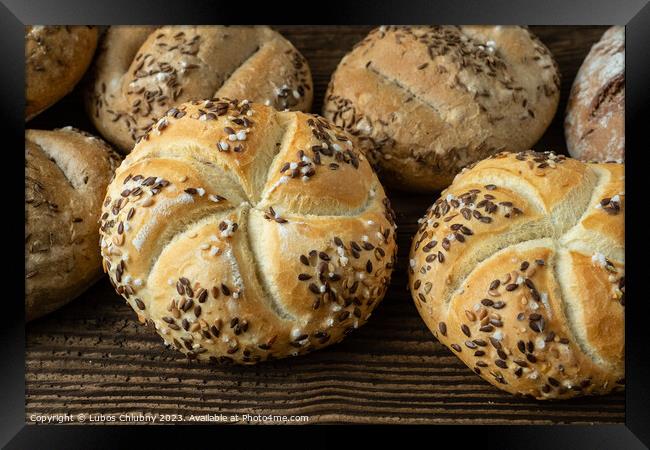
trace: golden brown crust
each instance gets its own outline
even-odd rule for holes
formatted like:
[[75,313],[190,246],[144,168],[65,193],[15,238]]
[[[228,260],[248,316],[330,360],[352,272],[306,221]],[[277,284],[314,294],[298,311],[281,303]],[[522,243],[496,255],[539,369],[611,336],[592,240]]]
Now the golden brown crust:
[[309,110],[313,95],[311,73],[306,61],[290,42],[268,27],[181,26],[152,27],[113,26],[109,29],[103,39],[94,70],[94,80],[88,92],[86,104],[91,118],[104,137],[128,154],[137,138],[170,107],[189,100],[217,97],[244,98],[262,103],[267,102],[278,109]]
[[529,148],[539,139],[549,124],[556,110],[559,97],[559,77],[556,65],[547,48],[526,29],[519,27],[419,27],[382,27],[374,30],[341,61],[330,82],[323,110],[323,115],[358,137],[362,147],[385,182],[403,189],[430,191],[442,189],[451,183],[454,175],[465,165],[502,150],[518,151]]
[[344,335],[364,323],[385,292],[392,271],[396,249],[393,218],[388,201],[367,160],[351,144],[350,137],[319,117],[297,112],[279,112],[267,106],[237,100],[215,99],[182,104],[172,109],[142,137],[116,173],[116,178],[108,189],[100,232],[104,267],[116,288],[144,321],[152,324],[163,339],[191,358],[221,362],[254,363],[263,360],[301,354],[339,341]]
[[26,120],[29,120],[56,102],[72,90],[89,66],[97,44],[98,32],[96,27],[88,26],[27,26],[25,32],[25,74]]
[[413,241],[410,258],[410,289],[419,312],[434,335],[478,374],[501,389],[542,399],[571,397],[576,395],[605,393],[624,386],[624,217],[623,166],[619,164],[587,164],[555,154],[528,152],[497,154],[462,171],[427,212]]
[[625,111],[625,76],[624,69],[625,47],[625,27],[615,26],[607,30],[602,37],[591,49],[580,68],[572,86],[565,117],[565,135],[569,152],[573,157],[587,161],[620,161],[624,159],[625,141],[624,121]]
[[26,238],[25,243],[26,287],[25,303],[27,320],[37,318],[58,308],[81,293],[100,276],[100,257],[95,247],[99,238],[97,226],[104,192],[119,162],[118,157],[105,142],[86,133],[67,127],[53,131],[27,130],[25,137]]

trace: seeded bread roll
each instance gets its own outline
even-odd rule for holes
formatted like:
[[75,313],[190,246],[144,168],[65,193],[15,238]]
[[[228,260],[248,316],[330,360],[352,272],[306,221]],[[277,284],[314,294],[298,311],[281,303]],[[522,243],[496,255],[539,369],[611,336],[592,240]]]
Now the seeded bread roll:
[[279,112],[268,106],[235,100],[215,99],[186,103],[170,110],[137,144],[119,168],[105,198],[100,233],[104,268],[117,290],[135,310],[141,320],[152,325],[164,340],[193,359],[250,364],[269,359],[301,354],[335,343],[365,322],[386,291],[394,263],[396,248],[393,216],[386,196],[367,160],[353,147],[348,136],[320,117],[297,112]]
[[615,26],[607,30],[599,41],[591,49],[578,72],[571,90],[565,118],[565,132],[568,150],[573,157],[584,160],[599,161],[623,160],[625,145],[624,119],[625,113],[625,75],[624,71],[625,41],[625,27]]
[[56,102],[72,90],[89,66],[97,44],[98,32],[96,27],[88,26],[25,26],[25,71],[26,120],[29,120]]
[[26,284],[25,304],[27,320],[34,319],[53,311],[79,295],[101,276],[101,259],[97,249],[98,236],[97,226],[104,192],[120,159],[104,141],[73,128],[67,127],[53,131],[27,130],[25,136],[25,180],[26,226],[25,247]]
[[358,137],[363,150],[377,169],[382,181],[398,188],[416,191],[436,191],[448,186],[457,172],[466,165],[502,150],[517,151],[529,148],[541,137],[555,113],[559,97],[559,77],[557,67],[547,48],[527,29],[513,26],[478,26],[397,27],[376,28],[342,60],[330,81],[324,106],[324,116]]
[[624,166],[620,164],[588,164],[554,154],[528,151],[516,154],[500,153],[460,173],[427,212],[413,241],[410,258],[410,289],[419,312],[433,334],[476,373],[500,389],[541,399],[567,398],[587,394],[601,394],[624,388]]
[[132,149],[137,138],[172,106],[191,100],[217,97],[246,98],[282,109],[309,111],[313,94],[311,72],[305,59],[290,42],[268,27],[186,26],[146,27],[114,26],[109,29],[102,41],[94,69],[94,79],[87,96],[87,107],[94,124],[105,138],[127,153]]

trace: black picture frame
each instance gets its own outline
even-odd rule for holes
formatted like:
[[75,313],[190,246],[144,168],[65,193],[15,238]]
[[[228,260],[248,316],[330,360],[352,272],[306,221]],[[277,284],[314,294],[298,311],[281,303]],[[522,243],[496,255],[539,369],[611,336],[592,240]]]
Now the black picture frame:
[[[643,240],[644,227],[643,168],[648,135],[644,127],[650,103],[650,3],[646,0],[551,0],[534,2],[461,0],[441,1],[358,1],[348,4],[342,1],[330,1],[316,5],[300,2],[267,2],[249,5],[233,2],[208,1],[116,0],[101,2],[78,0],[2,0],[0,7],[0,28],[4,65],[0,87],[2,95],[0,123],[5,124],[5,191],[5,240],[16,254],[4,258],[4,323],[0,330],[4,352],[0,374],[0,444],[9,448],[117,448],[134,441],[136,432],[151,440],[161,440],[169,445],[186,440],[190,430],[183,427],[89,426],[64,427],[52,425],[25,426],[25,356],[24,283],[24,265],[12,261],[22,261],[23,245],[17,236],[23,236],[24,228],[17,217],[24,209],[19,148],[24,145],[24,24],[129,24],[196,23],[335,24],[411,24],[415,23],[442,24],[450,23],[556,25],[626,25],[626,159],[626,237],[628,244],[626,274],[626,311],[626,400],[624,425],[570,426],[468,426],[460,430],[445,426],[435,427],[435,442],[450,437],[456,442],[502,448],[643,448],[650,445],[650,392],[643,383],[650,378],[650,356],[645,334],[649,307],[642,294]],[[321,427],[320,432],[325,435],[318,446],[339,441],[335,434]],[[215,428],[192,425],[192,440]],[[238,427],[220,427],[220,436],[239,431]],[[306,426],[301,431],[293,427],[291,433],[314,433],[314,426]],[[381,433],[374,427],[372,433]]]

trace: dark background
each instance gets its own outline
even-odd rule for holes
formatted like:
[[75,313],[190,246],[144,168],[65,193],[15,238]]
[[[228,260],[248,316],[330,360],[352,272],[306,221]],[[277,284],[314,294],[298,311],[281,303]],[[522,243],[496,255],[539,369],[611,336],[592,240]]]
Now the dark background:
[[[135,314],[113,290],[105,278],[84,295],[53,314],[27,325],[26,382],[26,421],[32,413],[91,413],[248,414],[310,415],[310,423],[478,423],[487,424],[620,423],[624,421],[625,393],[566,401],[542,402],[519,398],[503,392],[483,381],[433,338],[421,320],[406,289],[406,270],[410,241],[416,229],[416,221],[437,196],[415,195],[392,191],[387,193],[398,215],[398,262],[388,294],[366,325],[339,344],[306,356],[261,364],[255,367],[217,367],[187,361],[181,353],[166,349],[155,332],[137,323]],[[608,27],[600,26],[535,26],[531,28],[550,49],[559,64],[562,80],[560,105],[553,122],[535,149],[566,153],[562,123],[571,82],[590,47]],[[372,28],[367,26],[274,26],[309,60],[315,87],[313,112],[319,113],[329,78],[342,56]],[[45,129],[70,125],[95,133],[83,109],[79,88],[25,126]]]

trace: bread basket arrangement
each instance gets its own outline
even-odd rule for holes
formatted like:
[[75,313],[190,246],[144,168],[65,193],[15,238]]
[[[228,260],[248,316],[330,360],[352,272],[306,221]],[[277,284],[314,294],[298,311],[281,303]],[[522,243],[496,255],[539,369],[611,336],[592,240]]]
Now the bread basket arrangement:
[[[76,298],[100,278],[107,277],[139,321],[158,334],[167,346],[198,362],[265,366],[264,361],[306,354],[340,342],[371,319],[398,273],[403,275],[424,327],[475,373],[501,390],[538,399],[559,399],[624,390],[625,217],[624,160],[624,30],[611,27],[591,49],[572,84],[566,111],[560,111],[560,70],[550,50],[525,26],[382,26],[374,29],[338,62],[325,92],[315,93],[309,61],[284,36],[268,27],[228,26],[35,26],[26,28],[25,247],[27,320],[38,319]],[[388,199],[394,191],[430,196],[430,207],[420,214],[405,264],[398,264],[397,231],[400,221]],[[83,132],[72,125],[52,130],[31,129],[29,122],[74,89],[81,94],[91,129]],[[563,117],[567,148],[532,150],[558,114]],[[323,95],[322,110],[312,110],[316,96]]]

